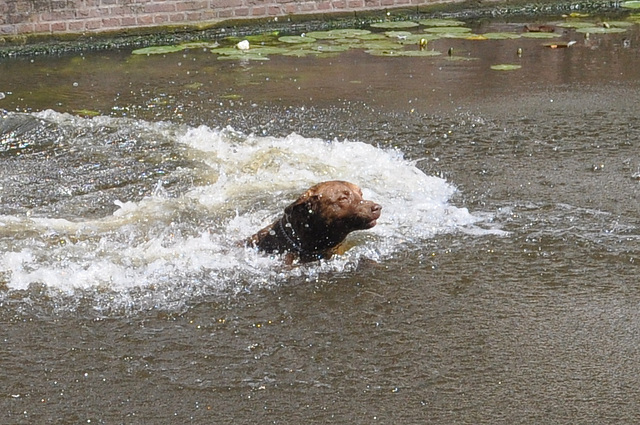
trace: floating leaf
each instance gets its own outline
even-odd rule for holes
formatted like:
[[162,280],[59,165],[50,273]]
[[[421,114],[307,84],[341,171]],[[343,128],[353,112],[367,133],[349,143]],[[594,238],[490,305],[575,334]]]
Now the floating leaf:
[[521,37],[529,38],[542,39],[547,39],[559,37],[562,35],[550,32],[526,32],[521,34]]
[[487,40],[487,38],[483,35],[477,34],[473,34],[466,37],[464,38],[467,40],[477,41],[480,40]]
[[264,56],[267,55],[275,55],[284,53],[288,51],[289,50],[285,47],[271,46],[256,46],[251,49],[249,53],[262,55]]
[[419,24],[424,26],[439,27],[443,27],[460,26],[465,25],[465,22],[460,21],[451,19],[433,19],[429,19],[421,20],[420,19]]
[[314,31],[306,33],[306,36],[311,38],[323,40],[327,40],[334,39],[343,38],[343,37],[330,31]]
[[99,116],[101,112],[85,109],[80,109],[78,110],[73,110],[73,112],[79,115],[90,117]]
[[371,34],[371,31],[363,29],[335,29],[328,32],[332,35],[334,35],[338,38],[354,38],[361,37],[366,35]]
[[411,50],[407,51],[401,51],[397,53],[399,56],[412,57],[425,57],[440,56],[442,53],[438,51],[432,50]]
[[388,31],[384,33],[387,37],[395,39],[402,39],[410,36],[414,34],[413,33],[406,31]]
[[633,1],[625,1],[620,4],[621,7],[631,9],[640,9],[640,1],[636,0],[631,0]]
[[[610,27],[614,27],[627,28],[633,26],[634,24],[633,22],[621,21],[607,21],[607,23]],[[604,22],[603,25],[604,27]]]
[[441,38],[441,36],[436,34],[411,34],[403,39],[397,41],[401,44],[405,45],[420,44],[421,40],[429,41],[436,40]]
[[202,41],[200,42],[188,42],[180,44],[184,49],[201,49],[208,48],[210,49],[218,47],[220,45],[216,42],[212,42],[210,41],[208,42]]
[[487,39],[494,40],[498,40],[515,39],[520,38],[520,35],[515,33],[503,32],[490,32],[492,33],[487,33],[481,34]]
[[619,33],[628,31],[624,28],[614,27],[607,28],[602,26],[600,27],[595,27],[579,28],[575,31],[581,33],[600,34]]
[[593,27],[594,25],[593,23],[581,21],[569,21],[565,22],[559,23],[557,25],[558,27],[567,28],[578,28]]
[[400,50],[405,47],[401,44],[390,41],[381,40],[383,41],[368,41],[363,43],[362,48],[366,50]]
[[386,22],[374,23],[370,25],[371,27],[385,29],[392,29],[411,28],[419,26],[419,24],[415,22],[409,21],[398,21],[394,22]]
[[382,34],[374,33],[370,33],[372,34],[367,34],[360,36],[357,37],[357,39],[364,41],[378,40],[382,40],[386,39],[386,36]]
[[279,41],[285,43],[294,44],[313,43],[317,41],[315,38],[308,36],[283,36],[278,38]]
[[132,51],[132,54],[137,55],[142,55],[161,54],[172,53],[184,50],[186,47],[179,45],[168,45],[164,46],[155,46],[138,49]]
[[456,27],[434,27],[425,29],[425,31],[430,32],[428,33],[445,34],[449,34],[466,33],[471,32],[471,29],[466,27],[454,26]]
[[493,70],[505,71],[516,70],[521,68],[521,65],[511,64],[499,64],[497,65],[492,65],[491,68]]
[[343,52],[347,51],[351,47],[344,45],[319,45],[311,47],[311,49],[316,51],[326,53]]

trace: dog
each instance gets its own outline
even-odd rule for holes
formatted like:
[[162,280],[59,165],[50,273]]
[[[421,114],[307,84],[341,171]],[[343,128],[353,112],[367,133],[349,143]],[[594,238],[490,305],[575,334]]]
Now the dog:
[[328,181],[317,184],[310,188],[295,201],[284,209],[284,214],[273,223],[259,231],[248,239],[245,244],[264,252],[284,254],[285,262],[290,265],[295,261],[303,263],[330,258],[339,251],[339,247],[349,233],[358,230],[365,230],[374,227],[381,214],[382,206],[372,201],[364,200],[361,189],[355,184],[344,181]]

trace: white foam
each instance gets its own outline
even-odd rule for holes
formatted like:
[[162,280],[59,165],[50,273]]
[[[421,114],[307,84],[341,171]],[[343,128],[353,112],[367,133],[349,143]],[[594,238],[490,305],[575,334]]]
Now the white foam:
[[[160,132],[186,147],[192,157],[207,165],[202,179],[208,183],[195,187],[179,198],[167,198],[160,185],[153,195],[138,202],[123,200],[114,214],[101,219],[69,221],[54,218],[0,217],[0,236],[17,235],[11,245],[0,257],[0,276],[6,276],[6,285],[13,290],[25,289],[35,282],[69,295],[77,290],[104,290],[120,293],[138,289],[167,293],[183,287],[179,296],[188,296],[202,292],[243,290],[254,285],[271,285],[293,276],[312,276],[322,272],[347,270],[363,258],[383,261],[407,243],[419,245],[436,234],[459,231],[472,225],[480,219],[466,210],[449,204],[456,187],[440,178],[426,175],[397,150],[383,149],[358,141],[326,141],[293,134],[283,138],[248,136],[229,129],[220,130],[207,127],[187,128],[167,125],[122,121],[117,125],[134,125]],[[271,221],[300,193],[317,182],[336,179],[350,181],[362,187],[365,197],[381,204],[384,210],[376,228],[352,234],[356,245],[348,252],[329,261],[292,269],[283,267],[279,260],[242,248],[237,243]],[[97,124],[91,121],[47,111],[39,116],[80,126]],[[114,125],[115,119],[100,117],[100,123]]]

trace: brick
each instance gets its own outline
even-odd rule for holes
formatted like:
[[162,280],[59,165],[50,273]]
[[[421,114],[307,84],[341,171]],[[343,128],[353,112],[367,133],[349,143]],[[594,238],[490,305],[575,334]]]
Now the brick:
[[15,32],[16,34],[20,34],[33,33],[35,30],[34,24],[30,23],[21,23],[16,25],[15,26]]
[[235,8],[234,11],[234,16],[240,17],[244,17],[249,16],[250,12],[250,9],[247,7],[242,7],[238,8]]
[[117,28],[121,26],[121,19],[117,18],[106,18],[102,19],[102,27],[105,28]]
[[[170,22],[183,22],[188,21],[188,20],[185,13],[176,13],[168,15],[168,18]],[[191,19],[194,21],[198,20],[197,18],[193,18],[195,19]]]
[[83,32],[85,29],[85,25],[84,21],[73,21],[68,23],[68,31],[73,32]]
[[349,0],[347,4],[347,7],[350,9],[364,8],[364,0]]
[[254,6],[252,7],[251,8],[251,16],[264,16],[267,14],[267,10],[265,6]]
[[15,27],[12,25],[0,25],[0,35],[14,35],[15,33]]
[[189,11],[205,9],[208,7],[208,3],[205,1],[181,1],[176,3],[176,10],[179,11]]
[[123,26],[128,27],[134,26],[137,25],[136,18],[132,16],[125,16],[121,18],[121,22]]
[[51,31],[51,24],[49,23],[38,23],[34,24],[34,31],[37,33],[50,33]]
[[102,21],[98,19],[91,19],[93,20],[89,20],[85,21],[85,29],[88,30],[95,30],[100,29],[102,25]]
[[153,24],[153,17],[150,15],[144,15],[136,17],[136,24],[139,25],[148,26]]
[[233,17],[233,10],[231,9],[225,9],[217,12],[217,17],[220,18],[229,18]]
[[176,12],[175,3],[149,3],[144,6],[144,13],[155,14],[165,12]]

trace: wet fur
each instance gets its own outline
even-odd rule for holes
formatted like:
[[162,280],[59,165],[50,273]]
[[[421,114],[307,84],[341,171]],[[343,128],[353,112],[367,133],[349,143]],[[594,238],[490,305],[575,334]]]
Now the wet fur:
[[294,202],[285,208],[283,215],[271,224],[259,231],[246,241],[248,245],[269,253],[280,253],[285,255],[285,260],[289,265],[296,261],[303,263],[323,259],[327,259],[339,251],[340,245],[351,231],[372,229],[380,215],[382,207],[376,203],[363,199],[361,190],[357,185],[342,181],[327,181],[311,187]]

